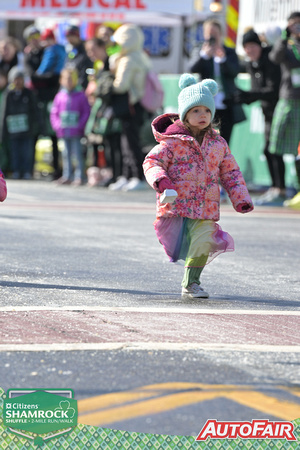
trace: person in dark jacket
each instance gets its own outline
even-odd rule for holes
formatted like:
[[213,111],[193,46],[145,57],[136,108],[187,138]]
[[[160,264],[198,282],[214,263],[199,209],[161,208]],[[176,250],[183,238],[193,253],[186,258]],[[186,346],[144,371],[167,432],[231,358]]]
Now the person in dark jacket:
[[27,44],[24,49],[24,63],[26,76],[30,78],[36,71],[40,65],[42,60],[43,52],[43,48],[40,41],[41,34],[39,30],[34,25],[30,25],[23,31],[23,36]]
[[279,100],[276,106],[270,134],[270,152],[277,155],[292,154],[296,157],[296,169],[298,177],[298,185],[300,185],[300,158],[298,151],[300,140],[300,44],[300,10],[289,14],[287,28],[283,30],[281,38],[276,42],[270,54],[270,60],[277,64],[280,64],[282,76],[279,94]]
[[229,143],[234,124],[245,120],[246,118],[241,105],[235,103],[232,98],[233,95],[236,90],[235,79],[239,72],[239,63],[237,55],[234,49],[224,46],[222,39],[222,28],[220,22],[214,19],[209,19],[204,22],[203,29],[204,37],[205,41],[200,51],[200,58],[190,66],[190,72],[199,74],[202,79],[211,78],[217,82],[219,87],[219,92],[216,98],[216,121],[220,120],[220,134]]
[[37,114],[36,101],[33,91],[24,86],[24,73],[14,66],[10,71],[8,76],[9,86],[3,101],[3,108],[1,112],[2,139],[8,139],[10,158],[10,164],[13,179],[18,179],[22,177],[25,179],[31,179],[33,144],[33,139],[36,133],[35,129],[38,119]]
[[93,63],[87,55],[84,45],[80,37],[80,31],[79,27],[72,25],[74,26],[69,26],[66,32],[66,38],[68,42],[66,47],[66,51],[67,55],[65,64],[68,65],[72,64],[77,71],[78,75],[78,82],[80,86],[84,89],[86,89],[88,82],[88,75],[86,70],[93,67]]
[[256,101],[260,101],[265,120],[265,139],[264,154],[266,157],[272,184],[268,191],[257,200],[257,204],[267,204],[279,195],[285,195],[285,169],[282,155],[275,155],[269,152],[269,143],[270,133],[273,115],[279,96],[279,89],[281,78],[281,73],[280,66],[270,61],[269,57],[272,47],[262,47],[260,39],[258,35],[252,28],[243,34],[242,42],[247,58],[245,64],[245,71],[250,74],[251,80],[251,89],[248,91],[238,90],[234,96],[235,101],[239,103],[251,104]]

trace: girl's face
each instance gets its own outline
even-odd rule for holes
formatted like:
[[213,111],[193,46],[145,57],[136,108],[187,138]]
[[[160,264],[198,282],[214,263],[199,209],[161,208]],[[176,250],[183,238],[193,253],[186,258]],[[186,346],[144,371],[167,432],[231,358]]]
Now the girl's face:
[[192,108],[187,112],[186,116],[186,120],[189,124],[192,130],[192,131],[196,132],[200,131],[209,126],[209,125],[211,121],[211,112],[209,108],[205,106],[197,106]]
[[60,79],[61,85],[62,87],[69,91],[73,90],[76,86],[77,79],[76,74],[69,71],[63,71],[61,75],[61,81]]

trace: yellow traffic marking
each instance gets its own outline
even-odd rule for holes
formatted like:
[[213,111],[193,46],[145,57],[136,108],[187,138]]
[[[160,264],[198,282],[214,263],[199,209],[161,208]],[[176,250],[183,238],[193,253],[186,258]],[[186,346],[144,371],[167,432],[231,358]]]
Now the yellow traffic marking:
[[[148,400],[142,402],[118,407],[89,414],[79,415],[78,423],[93,425],[106,425],[114,422],[126,420],[141,416],[157,414],[175,409],[184,406],[207,400],[211,400],[220,396],[218,392],[200,392],[190,391],[186,393],[179,393]],[[79,410],[80,412],[80,403],[78,402]]]
[[89,412],[95,410],[99,410],[99,408],[105,408],[114,406],[130,402],[141,400],[145,398],[155,396],[162,393],[159,391],[144,392],[142,391],[130,391],[128,392],[118,392],[96,396],[94,397],[81,400],[78,401],[78,408],[80,413]]
[[[255,391],[249,386],[223,385],[214,385],[199,383],[177,382],[169,383],[161,383],[143,386],[131,391],[106,394],[78,401],[79,423],[91,425],[104,426],[112,423],[130,419],[141,416],[156,414],[176,409],[177,408],[215,399],[218,398],[225,398],[247,407],[266,413],[284,420],[293,420],[300,417],[300,404],[290,401],[280,400],[274,397]],[[300,392],[295,390],[295,395],[299,396]],[[279,387],[278,389],[286,390],[286,387]]]
[[248,392],[242,391],[239,391],[228,394],[223,395],[227,398],[245,406],[255,409],[270,415],[275,416],[288,421],[296,419],[300,417],[300,404],[288,401],[280,400],[274,397],[269,396],[262,393],[257,392],[253,391]]

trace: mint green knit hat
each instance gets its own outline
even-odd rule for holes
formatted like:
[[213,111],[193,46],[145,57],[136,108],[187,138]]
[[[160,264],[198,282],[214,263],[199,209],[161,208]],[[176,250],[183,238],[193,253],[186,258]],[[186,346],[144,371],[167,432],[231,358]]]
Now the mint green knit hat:
[[211,112],[212,120],[215,114],[215,103],[213,97],[217,94],[218,90],[218,85],[214,80],[210,79],[205,79],[199,83],[192,74],[185,73],[179,78],[179,85],[180,89],[182,89],[178,97],[178,109],[180,120],[183,121],[187,112],[192,108],[196,106],[205,106],[209,108]]

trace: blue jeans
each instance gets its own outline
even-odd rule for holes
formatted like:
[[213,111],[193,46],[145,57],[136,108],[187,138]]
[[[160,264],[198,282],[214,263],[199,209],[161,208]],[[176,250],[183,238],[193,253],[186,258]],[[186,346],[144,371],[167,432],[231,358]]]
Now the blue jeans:
[[33,139],[30,137],[9,137],[9,143],[10,159],[11,169],[13,173],[17,173],[20,175],[31,174],[32,170],[33,146]]
[[[63,138],[64,145],[63,156],[63,177],[67,179],[71,179],[73,170],[72,166],[74,161],[75,165],[74,179],[79,179],[83,180],[85,171],[81,141],[80,143],[80,137],[72,137],[70,138]],[[73,156],[75,160],[73,160]]]

